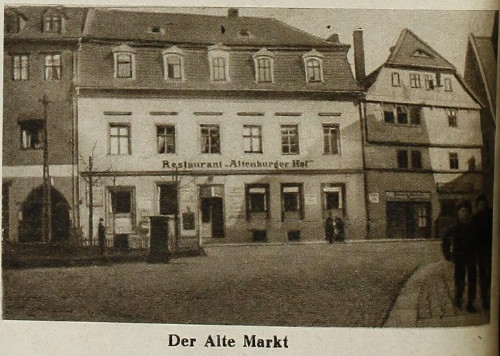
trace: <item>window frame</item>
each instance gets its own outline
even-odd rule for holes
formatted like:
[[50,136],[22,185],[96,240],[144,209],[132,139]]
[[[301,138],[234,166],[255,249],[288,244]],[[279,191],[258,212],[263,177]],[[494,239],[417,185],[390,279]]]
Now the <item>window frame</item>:
[[[263,142],[262,135],[263,137],[262,125],[256,125],[251,124],[247,125],[243,125],[243,149],[244,153],[263,153]],[[257,138],[259,142],[260,150],[255,150],[253,146],[254,138]],[[250,143],[250,151],[246,151],[246,147],[245,143],[248,139]],[[259,134],[258,135],[254,135],[252,131],[253,128],[257,128],[259,130]],[[250,130],[250,134],[245,134],[245,129],[247,128],[251,129]]]
[[[109,122],[108,125],[108,155],[117,156],[126,156],[132,154],[132,149],[131,140],[132,138],[131,125],[130,123],[116,122]],[[118,133],[120,133],[120,128],[127,128],[127,136],[121,136],[120,134],[116,135],[112,135],[111,130],[113,128],[118,128]],[[121,153],[121,138],[127,137],[127,153]],[[112,153],[113,138],[117,139],[118,145],[118,153]]]
[[[11,73],[13,82],[14,81],[25,81],[30,79],[30,55],[27,53],[21,53],[17,54],[13,54],[12,57],[12,69]],[[23,60],[24,56],[26,59],[25,63],[26,65],[27,66],[23,67]],[[16,65],[16,59],[20,60],[19,61],[19,66]],[[23,71],[26,75],[24,79],[23,75]],[[19,74],[17,79],[16,73]],[[25,69],[25,71],[22,70]]]
[[[305,216],[304,215],[304,200],[303,183],[281,183],[280,186],[281,213],[281,222],[285,221],[285,215],[288,213],[299,213],[299,220],[304,220]],[[292,193],[290,192],[285,192],[285,188],[297,188],[296,196],[295,201],[296,199],[297,209],[295,210],[286,210],[285,197],[285,193]]]
[[458,153],[456,152],[449,152],[449,164],[450,170],[459,170],[459,166],[460,168]]
[[[281,149],[282,155],[296,155],[300,154],[300,148],[299,129],[299,125],[289,124],[284,125],[280,125]],[[295,129],[295,136],[290,135],[290,131],[286,132],[287,143],[283,143],[285,133],[282,131],[285,129],[290,130]],[[293,137],[296,137],[296,143],[291,142]],[[288,146],[287,152],[283,149]],[[296,147],[296,151],[292,148],[295,146]]]
[[[246,212],[246,219],[249,221],[253,214],[266,214],[266,219],[270,219],[270,214],[271,210],[270,205],[270,184],[245,184],[245,190]],[[258,210],[253,210],[252,205],[252,195],[255,194],[264,195],[264,208],[262,211]],[[251,190],[254,189],[264,189],[264,193],[252,193]]]
[[[62,80],[63,76],[62,67],[62,57],[61,53],[48,53],[44,55],[44,80],[47,81],[55,81]],[[54,79],[53,75],[49,77],[49,69],[51,69],[51,72],[54,73],[54,69],[56,69],[55,73],[58,73],[58,77]],[[53,63],[57,56],[59,63],[58,65],[54,65]],[[52,62],[51,64],[47,64],[48,60]]]
[[[208,58],[210,74],[210,81],[213,83],[224,83],[230,81],[230,74],[229,69],[230,63],[229,52],[230,48],[226,46],[219,42],[218,44],[208,47]],[[215,65],[216,64],[215,59],[217,59],[218,68],[217,72]],[[222,72],[224,76],[222,79],[220,68],[223,68]],[[220,65],[221,59],[224,65],[225,66],[221,67]]]
[[397,168],[400,169],[409,169],[409,162],[410,164],[408,157],[408,150],[406,149],[399,149],[396,151],[397,155]]
[[[200,136],[201,154],[221,154],[222,150],[221,149],[221,133],[220,124],[200,124],[200,131],[199,129]],[[212,137],[211,129],[216,129],[217,135],[217,148],[214,152],[212,149],[213,146],[212,141]],[[209,129],[208,135],[206,136],[208,140],[208,149],[205,153],[204,148],[204,139],[203,129]]]
[[[323,155],[336,155],[341,156],[341,145],[340,128],[340,124],[336,123],[322,123],[323,146]],[[332,134],[331,136],[332,131],[336,133],[335,138],[335,142],[332,141]],[[328,129],[328,135],[325,131],[325,129]],[[335,146],[335,152],[331,149]],[[327,146],[329,147],[327,151]],[[328,141],[328,145],[327,144]]]
[[432,74],[425,74],[424,77],[425,84],[425,88],[428,90],[434,90],[436,86],[435,86],[434,82],[434,78],[433,78]]
[[422,157],[422,152],[419,150],[412,150],[410,151],[411,165],[412,169],[421,169],[423,168]]
[[452,86],[451,78],[444,78],[444,88],[446,92],[451,92],[453,91]]
[[62,31],[63,21],[63,17],[61,14],[57,13],[46,13],[43,17],[43,33],[61,33]]
[[[114,61],[115,71],[114,75],[115,79],[135,79],[135,54],[131,52],[127,52],[123,51],[121,52],[115,52],[114,55]],[[125,65],[123,64],[127,64],[130,66],[129,73],[127,76],[122,76],[120,70],[121,65]],[[127,56],[129,59],[129,61],[121,61],[120,58],[124,56]]]
[[419,73],[411,73],[409,74],[410,78],[410,87],[413,88],[421,88],[421,84],[420,75]]
[[[322,209],[324,214],[329,211],[340,210],[343,212],[345,211],[345,201],[344,197],[345,191],[345,185],[336,183],[321,183],[321,191]],[[338,195],[338,207],[334,209],[328,209],[328,202],[327,195],[335,191]]]
[[401,85],[400,76],[398,72],[392,72],[391,75],[391,83],[393,87],[399,87]]
[[[259,56],[254,59],[255,61],[255,66],[256,70],[255,71],[256,77],[255,79],[257,83],[274,83],[274,69],[273,71],[274,64],[274,60],[272,57],[264,56]],[[268,65],[262,66],[261,64],[265,63]]]
[[[130,218],[131,224],[134,229],[136,225],[136,211],[137,207],[136,202],[136,191],[135,186],[124,186],[118,185],[116,186],[107,186],[107,194],[108,198],[107,201],[109,205],[107,207],[107,211],[111,216],[111,218]],[[130,195],[130,212],[126,213],[120,212],[122,213],[115,212],[113,201],[113,194],[116,194],[118,192],[128,192]]]
[[458,110],[455,108],[445,108],[448,120],[448,126],[453,128],[457,128],[458,126]]
[[[157,147],[156,152],[158,154],[175,154],[176,152],[176,126],[173,124],[158,124],[155,126],[156,128]],[[160,152],[160,143],[159,141],[162,136],[165,140],[163,144],[164,152]],[[167,132],[160,134],[159,130],[161,129],[166,129],[164,130],[172,129],[173,132],[170,134]],[[172,138],[172,144],[169,144],[168,139],[169,137]],[[168,147],[173,147],[172,151],[168,151]]]
[[[20,147],[22,151],[42,150],[44,147],[44,137],[45,131],[44,124],[44,120],[40,119],[33,119],[31,120],[24,120],[19,122],[20,130]],[[35,131],[39,141],[39,146],[31,144],[29,145],[25,145],[27,134],[24,133],[29,131]]]

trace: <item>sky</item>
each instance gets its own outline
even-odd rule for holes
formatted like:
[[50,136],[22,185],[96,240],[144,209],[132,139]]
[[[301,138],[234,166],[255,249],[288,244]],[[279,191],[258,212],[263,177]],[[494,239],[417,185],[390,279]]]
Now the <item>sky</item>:
[[[404,28],[410,29],[419,37],[430,45],[445,58],[457,67],[459,73],[463,74],[468,36],[471,31],[477,36],[491,36],[494,16],[494,11],[440,10],[381,10],[359,9],[300,9],[266,8],[239,8],[239,16],[273,17],[286,23],[322,38],[326,38],[335,33],[339,34],[341,42],[352,45],[352,32],[358,28],[363,28],[364,34],[366,68],[367,74],[375,69],[387,59],[390,47],[396,44],[399,35]],[[143,8],[140,10],[207,14],[223,16],[227,14],[227,8]],[[349,62],[353,65],[353,51],[352,46],[348,54]]]

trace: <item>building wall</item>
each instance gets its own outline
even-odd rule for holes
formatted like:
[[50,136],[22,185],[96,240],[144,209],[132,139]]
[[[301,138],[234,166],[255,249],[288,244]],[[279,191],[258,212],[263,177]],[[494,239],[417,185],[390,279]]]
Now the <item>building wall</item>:
[[[302,240],[322,240],[324,236],[324,222],[327,212],[323,209],[321,185],[326,183],[337,184],[344,188],[344,208],[332,213],[345,219],[347,239],[365,238],[366,221],[364,206],[360,131],[358,104],[350,101],[314,101],[266,100],[151,99],[79,98],[79,146],[82,157],[94,156],[94,169],[97,175],[102,204],[94,209],[94,227],[100,217],[108,218],[108,234],[110,226],[106,194],[112,186],[132,186],[135,190],[137,228],[147,216],[158,214],[157,184],[179,182],[179,211],[182,225],[182,213],[188,209],[196,214],[196,230],[180,230],[183,238],[200,236],[200,185],[223,185],[225,239],[202,239],[203,243],[252,241],[252,229],[267,229],[269,242],[282,242],[287,240],[287,230],[300,229]],[[254,216],[247,220],[245,201],[245,184],[269,184],[270,200],[270,217]],[[303,183],[304,219],[288,217],[281,222],[281,183]],[[110,122],[127,122],[131,128],[131,155],[108,155],[108,126]],[[221,128],[221,154],[200,154],[199,124],[219,124]],[[156,154],[156,128],[157,124],[174,124],[176,128],[176,154]],[[300,155],[285,155],[281,153],[280,125],[299,125],[299,137]],[[243,153],[243,125],[262,125],[263,153]],[[335,123],[340,127],[340,155],[324,155],[322,124]],[[87,229],[88,204],[81,205],[82,224],[86,233]],[[134,247],[142,247],[137,229],[131,232],[130,240]],[[222,163],[210,168],[186,167],[185,163]],[[159,116],[149,114],[160,111],[179,114]],[[300,116],[276,116],[283,112],[300,113]],[[271,167],[259,167],[256,162],[272,162]],[[86,195],[86,184],[81,184],[81,197]],[[257,113],[263,116],[241,116],[241,113]],[[80,164],[81,173],[85,174],[85,164]],[[235,161],[248,162],[239,166]],[[328,112],[332,116],[319,116]]]

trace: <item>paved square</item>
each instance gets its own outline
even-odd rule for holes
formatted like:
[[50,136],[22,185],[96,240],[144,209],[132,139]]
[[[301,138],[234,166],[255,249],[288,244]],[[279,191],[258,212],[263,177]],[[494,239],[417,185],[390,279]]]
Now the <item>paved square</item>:
[[106,266],[67,268],[47,268],[3,271],[4,295],[4,319],[134,322],[251,325],[309,326],[382,326],[403,284],[418,266],[441,259],[439,243],[430,241],[410,241],[406,242],[373,242],[334,244],[312,244],[223,247],[207,247],[207,256],[176,259],[165,265],[152,265],[144,263],[135,263]]

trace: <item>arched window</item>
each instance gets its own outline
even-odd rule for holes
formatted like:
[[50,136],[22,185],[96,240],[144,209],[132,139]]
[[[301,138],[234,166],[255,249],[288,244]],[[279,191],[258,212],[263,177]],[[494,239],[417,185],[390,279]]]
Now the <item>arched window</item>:
[[306,82],[310,83],[323,82],[323,60],[324,56],[320,53],[313,49],[309,52],[303,55],[304,65],[305,70]]
[[114,73],[115,78],[130,79],[135,79],[135,55],[136,51],[131,47],[125,44],[121,45],[113,48],[114,64]]
[[263,48],[255,53],[253,55],[255,71],[255,81],[258,83],[274,83],[274,54],[266,49],[267,48]]
[[184,80],[184,54],[182,50],[175,46],[163,51],[162,52],[164,67],[164,76],[165,80]]
[[229,47],[224,46],[221,42],[215,45],[208,48],[208,55],[210,70],[210,77],[211,81],[216,82],[222,82],[229,81]]

